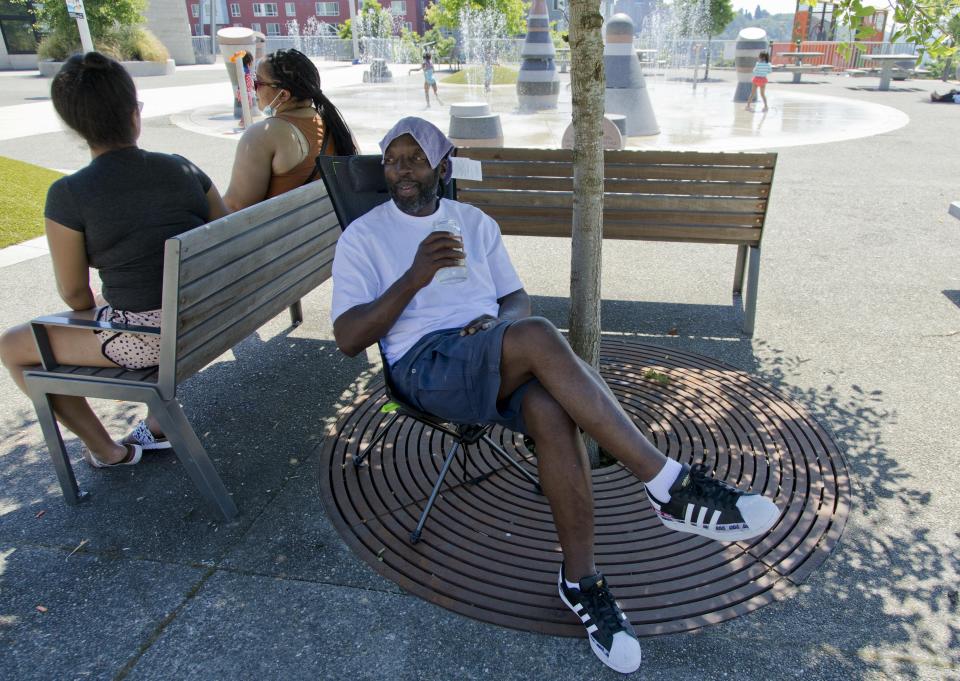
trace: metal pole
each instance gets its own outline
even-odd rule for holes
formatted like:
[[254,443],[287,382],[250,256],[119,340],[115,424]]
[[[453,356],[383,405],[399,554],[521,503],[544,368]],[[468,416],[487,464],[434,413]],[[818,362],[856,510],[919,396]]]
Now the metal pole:
[[357,14],[355,10],[354,0],[347,0],[350,15],[352,40],[353,46],[353,61],[358,63],[359,57],[358,28],[356,18]]
[[218,0],[210,0],[211,8],[211,53],[214,57],[214,61],[215,61],[218,48],[217,45],[216,26],[217,4]]
[[85,10],[83,4],[83,0],[66,0],[66,6],[68,14],[76,20],[82,48],[85,53],[94,51],[94,46],[87,22],[85,16]]

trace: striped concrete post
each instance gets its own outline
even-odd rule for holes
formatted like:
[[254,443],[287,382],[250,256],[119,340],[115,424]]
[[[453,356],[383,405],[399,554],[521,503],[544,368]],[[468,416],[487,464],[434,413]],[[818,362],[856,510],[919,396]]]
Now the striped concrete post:
[[767,35],[764,29],[757,27],[748,27],[741,30],[738,35],[738,39],[735,45],[735,63],[738,81],[733,100],[735,102],[746,102],[752,90],[752,72],[760,53],[765,50],[769,49]]
[[554,59],[555,51],[549,30],[549,18],[545,0],[533,0],[527,23],[527,34],[521,54],[522,62],[517,84],[518,103],[520,112],[530,112],[549,109],[556,109],[560,86]]
[[606,78],[605,101],[605,113],[610,114],[619,114],[626,117],[626,136],[654,135],[659,133],[659,127],[652,107],[639,60],[633,49],[634,24],[629,15],[622,13],[614,14],[607,22],[605,33],[604,60]]

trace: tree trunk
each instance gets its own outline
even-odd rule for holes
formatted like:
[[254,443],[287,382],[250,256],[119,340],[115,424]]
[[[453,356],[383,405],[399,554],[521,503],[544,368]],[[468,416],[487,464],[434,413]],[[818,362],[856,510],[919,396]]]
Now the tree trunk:
[[[571,277],[570,343],[576,353],[594,367],[598,367],[600,330],[600,281],[601,269],[604,161],[602,139],[605,81],[602,34],[601,30],[603,19],[599,12],[599,0],[570,0],[570,35],[572,105],[574,136],[573,160],[574,172]],[[596,443],[587,441],[592,467],[599,463]]]

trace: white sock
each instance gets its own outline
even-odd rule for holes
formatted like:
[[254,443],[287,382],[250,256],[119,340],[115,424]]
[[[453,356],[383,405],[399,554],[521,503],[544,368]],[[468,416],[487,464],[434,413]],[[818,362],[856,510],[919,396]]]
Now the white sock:
[[564,577],[564,581],[568,589],[579,589],[579,583],[577,582],[571,582],[565,578]]
[[675,460],[668,458],[664,465],[654,478],[645,484],[648,494],[652,496],[658,501],[664,503],[668,502],[671,497],[669,490],[675,481],[682,468],[681,464]]

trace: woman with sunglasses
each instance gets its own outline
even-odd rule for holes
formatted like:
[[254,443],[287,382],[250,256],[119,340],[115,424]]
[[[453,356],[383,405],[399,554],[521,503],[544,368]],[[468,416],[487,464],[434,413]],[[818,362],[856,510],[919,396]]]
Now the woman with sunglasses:
[[235,211],[296,188],[314,179],[315,159],[317,155],[351,155],[359,152],[356,142],[338,110],[322,92],[319,72],[309,58],[295,49],[273,52],[258,64],[254,84],[259,107],[268,118],[249,127],[241,138],[233,166],[230,184],[224,199],[229,210]]
[[[93,160],[85,168],[55,181],[48,190],[44,213],[46,231],[58,292],[75,318],[160,328],[164,241],[227,214],[220,195],[208,176],[183,157],[145,151],[136,146],[141,132],[141,107],[132,78],[119,63],[97,52],[70,56],[51,83],[51,100],[60,119],[87,142]],[[51,400],[57,419],[82,440],[84,459],[95,469],[139,463],[143,451],[170,448],[156,421],[149,417],[121,442],[115,443],[83,397],[54,395]],[[159,364],[159,335],[47,326],[54,357],[62,364],[103,367],[121,367],[135,371]],[[21,390],[25,391],[24,370],[41,362],[29,324],[21,324],[0,335],[0,358]],[[97,270],[102,283],[102,296],[95,296],[88,281],[90,267]]]

